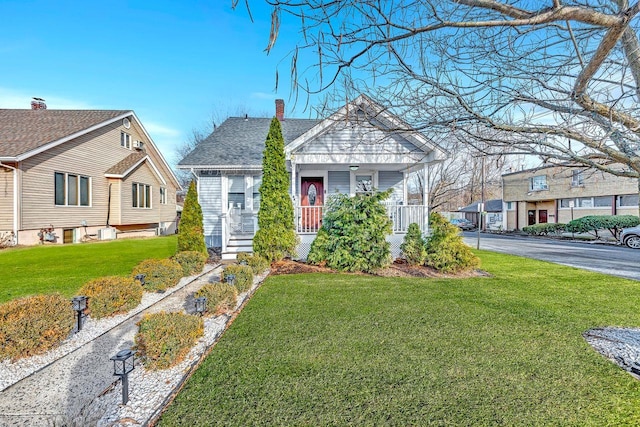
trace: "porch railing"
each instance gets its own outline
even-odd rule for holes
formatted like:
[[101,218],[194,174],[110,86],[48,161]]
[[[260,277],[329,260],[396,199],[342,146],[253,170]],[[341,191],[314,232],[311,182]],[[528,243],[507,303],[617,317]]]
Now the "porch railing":
[[[425,221],[425,206],[419,205],[407,205],[389,204],[385,206],[388,215],[392,222],[392,229],[393,233],[406,233],[410,224],[415,223],[419,224],[423,230],[426,226]],[[323,206],[297,206],[295,209],[295,218],[296,232],[299,234],[316,234],[322,225],[323,213]]]

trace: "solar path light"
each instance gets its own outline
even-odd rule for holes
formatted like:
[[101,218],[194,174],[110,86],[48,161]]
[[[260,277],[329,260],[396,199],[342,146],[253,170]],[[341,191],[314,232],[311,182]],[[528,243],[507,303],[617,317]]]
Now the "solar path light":
[[230,285],[233,286],[235,285],[236,275],[234,274],[229,274],[225,276],[225,278],[226,282]]
[[143,286],[145,285],[145,281],[146,275],[144,274],[138,274],[134,276],[134,280],[137,280],[141,282],[139,283]]
[[114,364],[114,376],[119,376],[122,381],[122,404],[125,405],[128,401],[128,375],[135,367],[134,356],[135,352],[129,349],[125,349],[120,351],[114,356],[110,358]]
[[85,316],[84,311],[87,307],[87,296],[75,296],[72,300],[73,309],[77,314],[77,333],[82,329],[82,324]]
[[201,317],[203,314],[206,310],[207,298],[205,297],[197,297],[199,298],[195,298],[195,310]]

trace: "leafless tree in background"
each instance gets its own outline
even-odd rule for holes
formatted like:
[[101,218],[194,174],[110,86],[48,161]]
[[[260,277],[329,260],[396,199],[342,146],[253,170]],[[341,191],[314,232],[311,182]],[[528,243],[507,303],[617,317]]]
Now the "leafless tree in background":
[[[435,138],[447,134],[477,148],[490,147],[491,153],[510,153],[534,155],[544,162],[586,166],[624,177],[640,178],[640,44],[638,40],[640,2],[625,0],[450,0],[265,0],[273,7],[272,26],[267,52],[276,42],[284,14],[300,19],[300,43],[292,48],[291,71],[295,93],[330,93],[338,103],[365,92],[410,124]],[[298,64],[306,63],[312,54],[313,67],[300,70]]]

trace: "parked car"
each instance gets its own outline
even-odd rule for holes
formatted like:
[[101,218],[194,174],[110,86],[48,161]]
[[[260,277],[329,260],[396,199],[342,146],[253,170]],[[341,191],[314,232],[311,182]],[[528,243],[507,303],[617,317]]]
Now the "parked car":
[[620,242],[631,248],[640,249],[640,226],[634,226],[636,227],[624,228],[620,235]]
[[470,230],[475,228],[475,224],[472,222],[466,219],[462,218],[462,219],[458,218],[455,218],[450,220],[450,222],[463,230]]

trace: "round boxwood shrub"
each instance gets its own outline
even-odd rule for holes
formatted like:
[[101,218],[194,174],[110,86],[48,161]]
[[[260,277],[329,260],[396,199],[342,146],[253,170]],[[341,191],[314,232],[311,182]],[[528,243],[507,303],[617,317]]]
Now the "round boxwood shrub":
[[430,218],[431,234],[427,240],[425,247],[426,251],[425,264],[437,270],[447,273],[453,273],[472,269],[478,267],[480,263],[479,258],[474,255],[469,246],[464,243],[457,227],[451,223],[438,213],[431,213]]
[[168,259],[149,259],[143,261],[136,266],[132,273],[132,278],[141,273],[145,275],[145,281],[144,288],[148,291],[164,291],[168,288],[175,285],[180,279],[183,273],[183,269],[180,264],[176,261]]
[[204,320],[198,316],[175,312],[171,313],[165,312],[146,314],[138,324],[139,330],[135,337],[135,346],[138,355],[147,369],[156,370],[165,369],[180,363],[204,333]]
[[230,264],[223,270],[222,275],[222,280],[226,282],[228,274],[235,274],[235,286],[240,294],[249,290],[253,284],[253,272],[251,267],[249,266],[234,264]]
[[201,272],[208,258],[207,254],[197,251],[182,251],[174,255],[172,259],[178,262],[181,266],[183,270],[183,275],[188,276],[199,273]]
[[43,353],[59,345],[59,343],[69,336],[75,326],[74,313],[70,300],[65,298],[58,294],[38,295],[13,300],[0,305],[0,360],[8,358],[14,360]]
[[194,294],[194,298],[207,297],[207,312],[218,314],[233,311],[237,303],[237,297],[238,291],[236,287],[225,283],[220,282],[218,283],[210,283],[205,285]]
[[270,267],[268,260],[258,255],[245,252],[239,252],[236,257],[238,263],[242,263],[244,260],[252,269],[254,275],[258,275],[263,273],[265,271]]
[[98,319],[130,311],[141,303],[143,292],[142,285],[137,281],[131,278],[115,276],[96,278],[90,281],[83,286],[78,293],[88,297],[88,302],[89,314],[94,318]]

